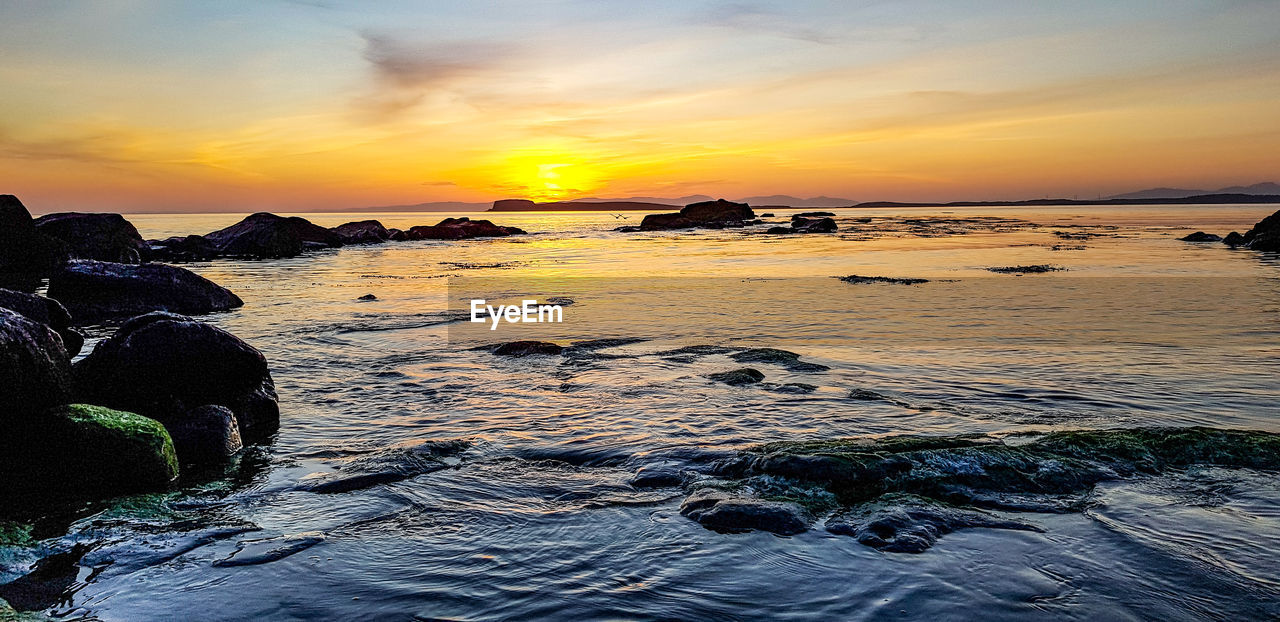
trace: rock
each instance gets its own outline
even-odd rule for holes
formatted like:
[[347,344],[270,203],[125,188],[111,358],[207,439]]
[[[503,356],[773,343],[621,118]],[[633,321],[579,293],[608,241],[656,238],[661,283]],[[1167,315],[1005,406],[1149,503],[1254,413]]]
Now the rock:
[[676,213],[654,214],[646,215],[640,225],[640,231],[649,231],[701,227],[719,228],[726,226],[740,226],[756,216],[747,204],[730,202],[721,199],[716,201],[706,201],[687,205]]
[[1234,248],[1245,244],[1244,236],[1238,232],[1232,231],[1223,239],[1223,243],[1228,245]]
[[37,231],[29,212],[17,197],[5,194],[0,196],[0,286],[29,291],[33,291],[38,284],[40,278],[47,275],[66,258],[66,251],[61,242]]
[[793,220],[800,218],[811,218],[832,217],[836,215],[832,212],[820,211],[814,211],[812,212],[806,212],[798,213],[792,216]]
[[[52,619],[42,616],[21,616],[17,611],[37,612],[54,607],[67,601],[73,593],[80,568],[79,562],[91,549],[90,544],[76,543],[67,551],[50,555],[37,561],[30,572],[8,583],[0,585],[0,622],[33,622]],[[11,607],[5,605],[6,600]]]
[[774,226],[767,229],[765,233],[774,235],[787,234],[795,233],[796,231],[789,227],[778,226]]
[[799,361],[799,355],[793,352],[771,348],[754,348],[731,354],[729,358],[737,362],[759,362],[775,364],[793,371],[812,372],[825,371],[831,369],[824,365]]
[[404,231],[395,228],[387,229],[388,233],[388,241],[403,241],[409,239],[407,235]]
[[628,483],[635,488],[658,488],[673,487],[681,485],[684,479],[680,469],[662,466],[646,466],[638,469]]
[[1066,268],[1042,264],[1040,265],[1014,266],[1004,267],[990,267],[985,269],[991,272],[1009,274],[1031,274],[1046,273],[1056,271],[1064,271]]
[[775,217],[775,213],[763,213],[759,215],[764,218],[768,218]]
[[733,386],[737,386],[761,382],[765,376],[762,372],[751,368],[743,368],[735,370],[711,374],[707,377],[712,380]]
[[262,212],[247,217],[235,225],[207,234],[206,238],[216,246],[220,254],[225,255],[258,258],[271,258],[294,257],[309,248],[324,248],[341,246],[341,238],[335,233],[299,217],[284,217],[273,214]]
[[331,229],[341,240],[343,244],[374,244],[384,242],[390,238],[390,233],[378,220],[365,220],[345,223]]
[[72,366],[77,400],[136,412],[173,426],[194,409],[207,405],[223,406],[234,412],[243,442],[255,442],[265,439],[279,427],[279,411],[274,386],[265,357],[255,348],[222,329],[179,315],[156,312],[130,319],[112,336],[98,343],[93,352]]
[[940,536],[962,529],[975,528],[1006,529],[1028,531],[1043,531],[1038,527],[1022,522],[1001,519],[986,512],[949,506],[935,501],[909,494],[889,494],[876,500],[841,511],[827,520],[826,529],[833,534],[852,536],[862,544],[889,552],[922,553],[933,545]]
[[740,533],[755,530],[765,531],[779,535],[794,535],[807,531],[809,522],[803,509],[798,504],[743,497],[736,497],[726,492],[713,489],[703,489],[692,494],[681,504],[680,513],[712,530],[724,533]]
[[71,327],[71,316],[63,305],[52,299],[42,296],[4,289],[0,289],[0,307],[11,310],[29,319],[46,325],[53,329],[61,338],[68,355],[74,358],[83,346],[84,336]]
[[832,218],[827,217],[818,219],[792,218],[791,227],[795,233],[825,233],[837,231],[838,227]]
[[841,281],[854,284],[866,284],[879,283],[909,285],[921,284],[929,282],[928,279],[916,278],[897,278],[877,276],[870,276],[848,275],[850,276],[838,277]]
[[167,431],[159,422],[136,414],[93,405],[74,404],[55,408],[7,430],[2,457],[4,478],[0,482],[0,494],[7,496],[72,497],[99,498],[121,494],[164,489],[177,479],[179,472],[173,443]]
[[356,299],[362,301],[374,301],[378,300],[377,296],[371,293],[367,294],[361,296]]
[[178,458],[183,464],[216,464],[224,462],[242,449],[243,445],[235,415],[226,407],[215,405],[206,405],[194,409],[165,426],[173,441]]
[[785,383],[771,388],[772,392],[787,394],[808,394],[817,390],[818,386],[805,383]]
[[71,374],[69,358],[61,339],[52,328],[8,309],[0,308],[0,427],[7,434],[11,424],[25,420],[49,408],[70,402],[71,396]]
[[446,218],[436,225],[430,226],[412,226],[407,233],[407,237],[414,240],[423,239],[453,240],[480,237],[502,237],[513,235],[525,234],[525,231],[515,227],[498,226],[487,220],[471,220],[465,216],[460,218]]
[[158,310],[178,313],[201,314],[229,310],[244,305],[240,298],[228,290],[184,268],[156,263],[136,265],[84,260],[75,260],[68,263],[50,277],[48,295],[65,305],[78,324],[91,323],[112,317],[136,315]]
[[502,199],[494,201],[491,211],[531,211],[537,208],[534,201],[526,199]]
[[232,567],[262,564],[276,561],[308,549],[325,541],[325,536],[319,532],[306,532],[303,533],[266,539],[248,540],[238,543],[237,550],[227,557],[212,562],[213,567]]
[[157,261],[203,261],[212,259],[218,256],[219,251],[213,243],[203,236],[196,235],[170,237],[163,240],[149,241],[151,259]]
[[1197,231],[1181,238],[1178,238],[1182,241],[1193,242],[1215,242],[1222,241],[1222,237],[1201,231]]
[[149,247],[132,224],[118,214],[102,213],[83,213],[72,212],[49,214],[33,220],[38,232],[63,242],[70,258],[86,259],[136,264],[147,258]]
[[1258,222],[1258,223],[1241,237],[1248,248],[1261,251],[1280,251],[1280,210]]
[[499,345],[491,350],[493,354],[506,356],[519,357],[534,355],[558,355],[563,351],[563,347],[554,343],[537,341],[516,341]]
[[361,490],[378,485],[399,482],[409,478],[410,474],[392,470],[369,473],[302,483],[297,489],[320,494],[337,494]]

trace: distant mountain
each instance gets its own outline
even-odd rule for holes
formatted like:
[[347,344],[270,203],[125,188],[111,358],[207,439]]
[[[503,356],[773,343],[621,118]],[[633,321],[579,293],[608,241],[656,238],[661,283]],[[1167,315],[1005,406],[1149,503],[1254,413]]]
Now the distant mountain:
[[538,203],[525,199],[505,199],[495,201],[487,211],[496,212],[553,211],[618,211],[641,210],[656,212],[670,211],[675,205],[648,202],[630,201],[612,201],[602,200],[551,202]]
[[801,208],[846,207],[854,205],[856,201],[849,199],[822,196],[804,199],[786,195],[770,195],[749,197],[738,200],[753,206],[785,206]]
[[1280,185],[1273,182],[1265,182],[1246,186],[1235,186],[1219,189],[1214,191],[1194,189],[1183,189],[1162,187],[1143,190],[1106,197],[1106,199],[1142,199],[1183,198],[1202,195],[1217,194],[1275,195],[1280,193]]
[[706,195],[691,195],[687,196],[674,198],[650,197],[606,198],[587,198],[575,199],[567,202],[579,203],[577,202],[590,203],[615,202],[638,203],[645,203],[678,206],[682,207],[688,204],[705,201],[713,200],[716,198]]
[[492,204],[488,203],[453,202],[429,202],[409,205],[377,206],[351,209],[354,212],[480,212],[488,210]]

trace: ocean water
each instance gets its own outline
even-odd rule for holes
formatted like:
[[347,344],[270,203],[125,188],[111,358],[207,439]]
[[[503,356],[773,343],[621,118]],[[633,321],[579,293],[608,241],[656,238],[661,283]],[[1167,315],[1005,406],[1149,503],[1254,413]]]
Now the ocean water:
[[[1280,617],[1280,483],[1271,473],[1204,468],[1101,485],[1082,513],[1016,515],[1044,533],[963,529],[920,555],[883,553],[816,526],[797,536],[715,533],[679,515],[680,488],[635,489],[627,483],[640,466],[693,469],[759,442],[859,435],[993,433],[1150,425],[1205,425],[1280,431],[1280,256],[1176,240],[1190,231],[1242,231],[1274,210],[1266,206],[1145,206],[1141,207],[836,210],[841,231],[833,235],[765,236],[734,229],[627,234],[612,231],[642,214],[514,213],[485,216],[531,235],[455,242],[422,241],[339,248],[287,260],[195,262],[188,267],[240,294],[244,308],[204,318],[251,342],[267,356],[280,396],[283,426],[272,443],[251,449],[226,476],[209,476],[173,493],[143,496],[82,511],[48,527],[46,549],[91,541],[74,595],[56,614],[105,620],[895,619],[1255,619]],[[759,362],[766,383],[736,388],[713,382],[706,375],[743,366],[723,354],[671,355],[670,350],[691,345],[783,348],[831,369],[806,373]],[[460,318],[469,298],[507,302],[565,296],[564,323],[489,329]],[[638,340],[588,357],[497,357],[475,346],[518,338]],[[128,215],[146,238],[209,232],[244,215]],[[405,480],[337,494],[308,492],[307,483],[387,468],[410,474]],[[395,227],[434,223],[448,214],[303,214],[322,226],[371,217]],[[850,274],[930,279],[920,285],[850,284],[833,278]],[[20,574],[35,552],[5,551],[0,581]],[[997,274],[986,268],[1036,264],[1064,268],[1044,274]],[[778,392],[786,382],[816,385],[810,394]],[[852,399],[854,390],[875,392],[883,400]]]

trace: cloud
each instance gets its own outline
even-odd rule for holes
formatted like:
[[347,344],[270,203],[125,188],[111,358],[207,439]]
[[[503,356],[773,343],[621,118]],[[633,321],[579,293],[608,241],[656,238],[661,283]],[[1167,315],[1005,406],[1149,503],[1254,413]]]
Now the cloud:
[[416,43],[403,40],[386,33],[366,31],[360,33],[365,42],[363,58],[370,63],[378,79],[389,85],[404,88],[419,88],[445,85],[458,79],[483,75],[499,70],[513,55],[513,47],[503,43],[452,41],[448,42]]
[[740,4],[726,4],[714,8],[707,13],[704,22],[710,25],[725,27],[752,32],[761,32],[798,40],[822,44],[834,44],[840,42],[840,38],[833,33],[812,27],[796,24],[777,12],[769,11],[754,5]]

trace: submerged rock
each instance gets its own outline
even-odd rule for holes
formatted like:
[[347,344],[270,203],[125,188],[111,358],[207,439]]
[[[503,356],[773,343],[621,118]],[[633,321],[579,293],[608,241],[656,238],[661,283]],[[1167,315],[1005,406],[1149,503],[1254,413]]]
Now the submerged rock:
[[762,381],[766,377],[763,373],[755,369],[749,368],[742,368],[735,370],[711,374],[707,377],[714,381],[719,382],[733,386],[738,386],[757,383]]
[[58,333],[68,354],[74,358],[83,346],[84,336],[71,327],[71,316],[64,306],[55,300],[42,296],[0,288],[0,307],[13,311],[31,320],[47,325]]
[[1268,251],[1280,251],[1280,210],[1256,223],[1248,232],[1246,232],[1241,238],[1245,246],[1253,250]]
[[262,564],[277,561],[308,549],[323,542],[326,538],[321,532],[307,532],[297,534],[265,539],[248,540],[240,542],[236,551],[225,558],[216,560],[211,564],[216,567],[232,567]]
[[827,520],[825,529],[834,534],[851,536],[864,545],[890,552],[921,553],[931,547],[941,536],[961,529],[974,528],[1006,529],[1028,531],[1043,531],[1038,527],[1022,522],[1002,519],[986,512],[955,507],[914,495],[902,494],[888,494],[876,500],[842,510]]
[[185,236],[175,236],[161,240],[150,241],[150,256],[152,260],[161,261],[201,261],[213,259],[219,254],[217,247],[209,240],[203,236],[197,235],[189,235]]
[[1046,273],[1056,271],[1064,271],[1066,268],[1044,264],[1037,265],[1016,266],[1000,267],[990,267],[985,269],[991,272],[1007,274],[1031,274]]
[[377,220],[365,220],[345,223],[331,229],[341,240],[343,244],[377,244],[388,240],[391,236],[390,232]]
[[335,233],[299,217],[284,217],[269,213],[261,212],[249,216],[232,226],[207,234],[206,238],[216,246],[220,254],[256,258],[279,258],[295,256],[310,248],[336,247],[342,244],[341,238]]
[[207,405],[224,406],[234,413],[244,442],[258,442],[274,432],[280,423],[277,399],[265,357],[255,348],[226,331],[184,316],[161,312],[155,312],[129,320],[112,336],[98,343],[93,352],[73,366],[76,396],[79,400],[132,411],[158,420],[168,425],[175,425],[194,409]]
[[149,247],[139,234],[136,228],[119,214],[103,213],[81,213],[72,212],[49,214],[33,220],[38,232],[61,241],[71,258],[136,264],[147,258]]
[[849,276],[837,277],[842,281],[853,284],[871,284],[878,283],[891,284],[912,285],[926,283],[930,281],[928,279],[916,278],[899,278],[876,276],[847,275]]
[[0,308],[0,438],[11,424],[19,423],[51,407],[67,403],[71,395],[71,377],[69,357],[60,337],[48,326],[5,308]]
[[764,500],[756,498],[735,496],[731,493],[715,489],[701,489],[690,495],[681,505],[680,513],[712,530],[724,533],[740,533],[755,530],[765,531],[779,535],[794,535],[808,530],[809,521],[803,508],[794,503]]
[[378,300],[377,296],[371,293],[367,294],[361,296],[356,299],[359,301],[374,301]]
[[723,199],[714,201],[706,201],[687,205],[678,212],[646,215],[639,226],[639,231],[651,231],[702,227],[719,228],[727,226],[741,226],[756,216],[747,204],[730,202]]
[[1190,242],[1215,242],[1222,241],[1222,237],[1201,231],[1197,231],[1193,233],[1178,239],[1180,240]]
[[192,410],[166,426],[173,441],[178,458],[182,463],[201,464],[216,464],[224,462],[242,449],[243,444],[235,414],[225,407],[216,405],[205,405]]
[[229,310],[243,305],[241,299],[230,291],[195,273],[180,267],[153,263],[137,265],[85,260],[77,260],[68,263],[50,277],[49,296],[64,304],[78,323],[90,323],[113,317],[137,315],[154,311],[166,311],[189,314],[201,314]]
[[453,240],[480,237],[502,237],[525,234],[525,231],[515,227],[507,227],[496,225],[488,220],[472,220],[466,217],[459,218],[447,218],[432,226],[412,226],[406,234],[408,239],[415,240],[422,239]]
[[638,469],[628,483],[635,488],[656,488],[673,487],[681,485],[684,480],[683,474],[678,468],[669,466],[646,466]]
[[[39,559],[28,573],[8,583],[0,585],[0,622],[17,622],[47,620],[42,616],[22,617],[15,611],[41,611],[68,601],[73,593],[80,568],[79,563],[90,549],[89,545],[77,542],[71,549]],[[13,614],[6,612],[7,607]]]
[[537,341],[515,341],[496,346],[490,351],[496,355],[519,357],[534,355],[560,355],[565,348],[554,343]]
[[732,354],[729,357],[736,362],[759,362],[775,364],[786,368],[791,371],[810,372],[817,372],[831,369],[824,365],[799,361],[799,355],[793,352],[772,348],[753,348]]

